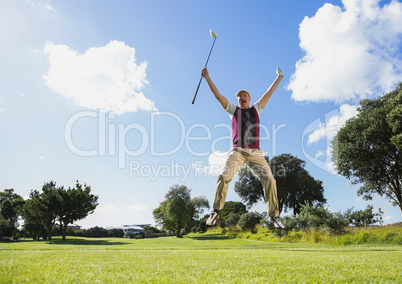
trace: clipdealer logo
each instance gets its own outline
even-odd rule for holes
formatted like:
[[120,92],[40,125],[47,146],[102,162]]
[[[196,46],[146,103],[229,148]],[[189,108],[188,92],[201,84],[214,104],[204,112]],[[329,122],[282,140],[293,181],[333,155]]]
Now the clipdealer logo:
[[[227,142],[227,146],[232,144],[231,128],[229,124],[222,123],[211,126],[200,123],[196,123],[187,127],[180,116],[172,112],[162,112],[156,111],[150,113],[150,125],[145,126],[137,122],[133,122],[128,124],[115,122],[116,115],[113,111],[108,113],[104,110],[89,110],[78,112],[72,115],[65,124],[64,134],[65,144],[71,153],[83,157],[106,156],[118,156],[118,169],[123,169],[129,166],[130,176],[150,177],[154,180],[159,177],[173,176],[187,178],[193,168],[196,175],[211,174],[211,171],[206,172],[207,165],[202,161],[196,160],[190,165],[185,166],[173,160],[163,165],[141,164],[136,158],[148,153],[153,157],[166,157],[173,156],[184,147],[191,156],[198,158],[210,157],[211,153],[219,153],[224,159],[230,149],[226,149],[226,153],[217,149],[218,143]],[[85,149],[73,140],[77,136],[79,132],[77,124],[82,123],[92,123],[96,122],[97,134],[97,142],[89,149]],[[161,128],[157,126],[157,120],[168,120],[172,121],[175,130],[173,135],[179,139],[175,144],[168,149],[161,150],[157,146],[156,139],[160,139]],[[278,132],[287,126],[286,124],[272,125],[271,129],[260,123],[260,141],[272,141],[272,150],[271,155],[276,155],[277,140]],[[210,142],[210,147],[202,151],[196,150],[191,142]],[[129,135],[135,135],[135,139],[140,141],[139,146],[133,149],[128,146],[127,139]],[[214,130],[224,129],[227,135],[212,139]],[[193,134],[201,130],[204,134],[202,136]],[[216,175],[220,171],[215,168],[212,175]]]

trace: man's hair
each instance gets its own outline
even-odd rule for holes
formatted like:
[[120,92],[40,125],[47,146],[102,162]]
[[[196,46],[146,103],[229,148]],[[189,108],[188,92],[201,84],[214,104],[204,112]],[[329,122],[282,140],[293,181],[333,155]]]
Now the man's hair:
[[247,93],[249,97],[251,97],[249,92],[246,90],[242,89],[240,90],[236,93],[236,97],[238,97],[241,92],[243,92]]

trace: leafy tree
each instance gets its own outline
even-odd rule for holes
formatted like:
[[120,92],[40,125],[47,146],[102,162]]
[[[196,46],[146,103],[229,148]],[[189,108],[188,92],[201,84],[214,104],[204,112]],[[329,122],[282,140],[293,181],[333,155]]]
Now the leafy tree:
[[75,188],[69,188],[65,191],[64,187],[57,188],[57,192],[59,199],[59,205],[57,212],[57,216],[61,224],[62,230],[62,239],[65,240],[66,238],[66,234],[67,226],[78,220],[84,219],[84,218],[93,213],[98,204],[98,196],[91,194],[91,188],[85,184],[83,185],[79,184],[77,180]]
[[373,207],[372,205],[368,205],[365,210],[361,210],[353,211],[350,208],[345,214],[347,217],[350,224],[352,224],[357,227],[361,227],[370,225],[375,223],[378,221],[374,218],[378,215],[375,213],[373,213]]
[[18,237],[16,236],[18,229],[18,219],[21,213],[23,206],[25,202],[23,198],[19,195],[14,193],[14,189],[5,189],[1,194],[1,204],[0,208],[1,210],[1,214],[4,218],[8,220],[11,226],[12,236],[14,240]]
[[156,223],[162,226],[162,229],[170,231],[174,231],[177,237],[183,237],[183,230],[191,224],[194,219],[199,217],[199,213],[205,208],[209,208],[209,204],[206,198],[201,197],[194,198],[192,201],[190,194],[191,190],[182,185],[173,185],[165,195],[165,199],[158,208],[154,209],[153,213]]
[[52,238],[52,229],[56,221],[57,215],[60,205],[60,198],[57,187],[55,182],[51,181],[52,182],[45,183],[42,188],[42,193],[36,190],[32,190],[29,197],[30,197],[24,209],[24,217],[26,218],[26,222],[33,224],[34,226],[38,228],[43,225],[47,233],[47,237],[50,241]]
[[220,213],[221,215],[221,219],[223,219],[223,220],[227,218],[231,215],[233,214],[237,215],[241,215],[245,213],[247,213],[247,209],[245,205],[241,202],[240,202],[229,201],[225,202],[224,206]]
[[4,217],[0,215],[0,238],[6,237],[8,236],[12,236],[12,231],[13,229],[8,220],[4,219]]
[[35,190],[31,190],[30,197],[25,204],[23,211],[25,222],[24,226],[26,230],[32,232],[38,239],[43,229],[46,230],[48,239],[52,239],[52,229],[55,224],[56,220],[60,221],[61,234],[63,241],[66,237],[67,226],[75,221],[85,218],[87,215],[92,213],[98,204],[97,204],[98,197],[90,193],[91,191],[90,187],[86,185],[82,185],[77,182],[75,188],[68,188],[67,190],[63,187],[56,187],[56,183],[52,181],[42,186],[42,192]]
[[356,184],[362,184],[357,194],[367,200],[371,200],[375,193],[389,200],[395,207],[397,204],[402,212],[402,180],[401,178],[402,168],[402,82],[394,91],[375,99],[370,100],[366,99],[361,101],[358,110],[357,116],[350,119],[346,123],[340,130],[332,141],[332,159],[337,169],[338,173],[350,179]]
[[40,199],[40,193],[37,191],[32,191],[29,198],[26,202],[24,206],[22,211],[22,215],[24,220],[24,224],[23,227],[27,233],[27,234],[31,236],[35,239],[39,240],[41,236],[46,230],[44,224],[44,220],[42,219],[42,215],[45,214],[41,208]]
[[[314,179],[305,168],[305,161],[302,160],[289,154],[282,154],[273,158],[270,163],[271,170],[276,180],[279,206],[280,211],[285,210],[285,212],[290,209],[297,215],[300,211],[300,207],[306,200],[311,204],[323,205],[327,202],[323,194],[324,190],[322,185],[322,181]],[[239,180],[235,185],[235,190],[248,207],[251,207],[259,201],[264,200],[264,193],[262,185],[246,166],[239,171]],[[269,158],[265,157],[268,163]]]
[[21,196],[15,193],[14,194],[14,189],[10,188],[12,189],[4,189],[4,191],[2,192],[0,192],[0,206],[5,200],[9,200],[13,201],[19,199],[24,199]]

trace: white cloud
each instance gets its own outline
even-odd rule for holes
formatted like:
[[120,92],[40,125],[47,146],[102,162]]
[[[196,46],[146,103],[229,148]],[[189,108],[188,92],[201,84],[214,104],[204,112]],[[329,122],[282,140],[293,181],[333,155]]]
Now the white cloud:
[[4,110],[1,106],[0,109],[0,113],[4,111]]
[[99,210],[100,211],[104,213],[135,213],[142,212],[147,210],[147,208],[145,205],[139,204],[135,204],[131,206],[124,206],[122,207],[115,204],[107,204],[105,205],[100,207]]
[[132,213],[142,212],[147,210],[147,207],[141,204],[135,204],[127,208],[127,212]]
[[325,156],[325,151],[320,150],[320,152],[319,150],[315,156],[316,159],[321,158],[319,157]]
[[197,162],[192,164],[192,166],[196,169],[197,173],[203,172],[204,173],[208,175],[217,176],[222,173],[223,170],[226,162],[227,156],[230,154],[227,152],[216,151],[209,155],[208,161],[208,165],[204,166],[203,162]]
[[339,112],[336,114],[328,118],[325,124],[320,122],[319,128],[313,132],[309,135],[307,143],[310,144],[316,143],[322,139],[326,138],[330,140],[334,137],[341,127],[345,125],[346,121],[353,117],[357,115],[357,107],[358,106],[354,105],[345,104],[339,107]]
[[53,13],[57,13],[57,12],[53,7],[50,0],[26,0],[27,3],[34,7],[38,6],[43,9],[49,11]]
[[122,212],[122,209],[118,206],[114,204],[108,204],[103,206],[98,209],[100,212],[111,213],[118,213]]
[[67,98],[73,99],[75,103],[83,107],[94,109],[104,109],[107,111],[113,111],[118,114],[140,110],[152,111],[156,109],[154,103],[143,95],[142,90],[147,83],[145,70],[148,62],[136,63],[135,53],[135,49],[126,45],[122,42],[116,41],[112,41],[105,46],[101,47],[91,47],[83,54],[79,54],[66,45],[56,45],[52,43],[47,43],[44,48],[44,53],[49,56],[50,67],[47,74],[43,76],[48,87]]
[[154,224],[152,210],[149,210],[147,206],[141,204],[127,205],[123,205],[123,206],[112,203],[103,205],[104,204],[100,204],[96,209],[93,214],[91,214],[84,219],[76,222],[86,228],[97,226],[105,227],[112,226],[117,226],[125,224]]
[[209,174],[214,175],[218,175],[222,173],[224,167],[229,153],[227,152],[215,151],[209,156],[208,161],[209,165],[208,166],[208,170]]
[[[338,132],[340,128],[344,126],[347,120],[357,115],[357,105],[345,104],[325,115],[325,122],[321,122],[320,118],[318,118],[308,125],[303,132],[302,140],[303,142],[302,148],[304,154],[307,159],[320,168],[332,174],[336,175],[336,168],[332,161],[332,154],[331,141]],[[326,143],[325,151],[324,149],[319,149],[315,155],[311,155],[308,151],[308,147],[305,147],[304,142],[305,141],[304,137],[307,137],[307,145],[314,144],[324,139]]]
[[355,99],[361,99],[376,94],[391,91],[400,80],[402,73],[402,58],[400,53],[402,29],[402,3],[395,0],[381,8],[379,4],[380,0],[342,0],[344,8],[326,3],[319,9],[313,17],[305,17],[299,28],[300,47],[305,53],[304,57],[296,63],[296,71],[292,76],[287,89],[292,91],[292,98],[297,101],[325,102],[330,101],[341,103]]

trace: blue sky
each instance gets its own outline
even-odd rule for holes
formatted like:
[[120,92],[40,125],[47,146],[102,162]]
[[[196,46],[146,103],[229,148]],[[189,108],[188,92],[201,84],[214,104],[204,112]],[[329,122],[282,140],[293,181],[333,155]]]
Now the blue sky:
[[[3,43],[0,47],[0,189],[12,188],[26,199],[32,189],[40,189],[44,183],[53,180],[60,186],[72,187],[77,180],[90,186],[101,202],[93,214],[77,223],[85,227],[128,224],[153,223],[152,210],[157,207],[172,184],[183,184],[192,189],[192,196],[206,196],[212,205],[217,171],[231,145],[229,116],[211,94],[204,80],[201,85],[195,104],[191,104],[201,71],[213,41],[208,31],[212,28],[218,35],[208,66],[211,77],[223,95],[235,104],[235,93],[242,88],[250,91],[253,103],[261,96],[275,79],[278,65],[283,71],[285,77],[261,114],[262,134],[261,149],[271,157],[287,152],[306,161],[306,168],[314,178],[322,180],[329,208],[334,211],[343,211],[349,208],[364,209],[369,204],[384,211],[386,223],[400,222],[402,217],[401,211],[382,198],[376,196],[373,201],[364,201],[356,195],[357,187],[344,178],[335,174],[331,162],[329,142],[342,124],[356,113],[356,106],[361,99],[376,97],[394,89],[402,77],[402,3],[398,1],[359,0],[327,1],[228,1],[99,1],[2,0],[0,4],[0,35]],[[236,177],[229,187],[228,200],[240,201],[233,189]],[[261,203],[251,210],[262,212],[267,207]]]

